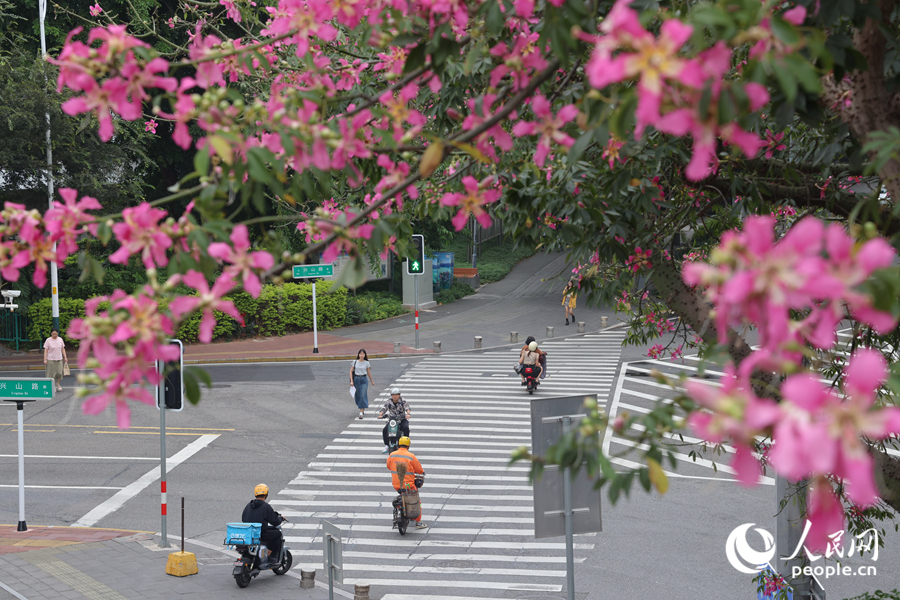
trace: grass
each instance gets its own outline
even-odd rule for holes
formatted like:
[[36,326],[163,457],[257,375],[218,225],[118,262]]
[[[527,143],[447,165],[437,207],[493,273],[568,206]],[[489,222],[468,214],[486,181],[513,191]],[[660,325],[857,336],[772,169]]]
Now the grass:
[[[521,248],[513,249],[513,240],[505,239],[501,242],[496,244],[493,240],[481,246],[481,254],[477,256],[477,265],[481,284],[495,282],[501,280],[521,261],[535,254],[536,250],[532,248]],[[465,260],[467,253],[467,245],[472,238],[468,235],[461,235],[456,237],[445,251],[456,252],[455,264],[456,268],[471,268],[471,262]]]

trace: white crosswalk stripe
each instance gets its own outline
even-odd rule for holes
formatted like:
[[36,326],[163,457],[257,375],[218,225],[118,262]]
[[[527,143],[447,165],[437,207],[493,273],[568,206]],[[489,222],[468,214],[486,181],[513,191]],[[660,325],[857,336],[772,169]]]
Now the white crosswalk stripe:
[[[660,402],[671,402],[678,392],[684,391],[682,387],[673,388],[654,379],[651,374],[655,369],[675,380],[682,376],[693,378],[699,377],[699,360],[697,356],[685,356],[683,362],[675,362],[649,359],[622,363],[608,408],[611,421],[621,414],[647,414]],[[711,444],[704,449],[702,441],[688,430],[666,435],[670,443],[666,448],[672,451],[677,462],[677,469],[664,469],[668,476],[674,477],[736,481],[735,472],[729,465],[735,450],[731,445],[723,444],[717,453]],[[645,450],[646,446],[636,444],[608,428],[604,440],[604,453],[620,455],[611,459],[614,464],[629,468],[642,466],[639,461],[629,459],[627,454],[622,457],[622,451],[627,448]],[[714,367],[704,369],[703,383],[714,386],[720,386],[719,378],[725,374]],[[761,477],[760,482],[769,485],[775,485],[772,477]],[[633,428],[640,430],[642,426],[636,423]]]
[[[410,529],[404,537],[391,528],[393,491],[381,440],[383,422],[367,417],[390,396],[387,388],[371,401],[366,419],[353,421],[279,493],[269,497],[276,509],[291,520],[284,528],[286,540],[298,564],[313,565],[321,562],[321,520],[329,520],[343,530],[344,585],[371,584],[373,599],[392,592],[412,597],[509,597],[509,593],[560,593],[565,583],[565,547],[563,539],[534,540],[533,502],[527,464],[508,464],[511,451],[522,446],[531,447],[530,399],[593,393],[604,406],[614,386],[623,333],[619,331],[543,343],[541,348],[548,352],[548,375],[532,397],[521,386],[512,366],[518,361],[518,349],[425,357],[391,384],[400,387],[413,412],[410,421],[412,449],[428,473],[421,495],[426,530]],[[576,562],[584,561],[584,553],[594,549],[593,534],[576,537]]]

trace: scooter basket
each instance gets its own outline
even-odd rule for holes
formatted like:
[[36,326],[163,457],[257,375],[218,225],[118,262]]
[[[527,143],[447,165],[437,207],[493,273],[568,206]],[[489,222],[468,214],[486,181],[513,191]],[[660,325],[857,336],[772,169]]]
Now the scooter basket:
[[226,535],[224,545],[254,545],[259,544],[261,532],[262,523],[228,523],[226,526]]
[[405,508],[406,517],[410,519],[418,519],[421,515],[421,503],[419,493],[418,491],[408,490],[401,490],[400,494],[404,504]]

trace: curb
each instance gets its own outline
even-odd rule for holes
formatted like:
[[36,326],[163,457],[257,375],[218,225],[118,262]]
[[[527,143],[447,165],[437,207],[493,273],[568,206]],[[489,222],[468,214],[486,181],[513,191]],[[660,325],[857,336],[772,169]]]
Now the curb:
[[[294,362],[316,362],[354,360],[356,355],[314,355],[312,356],[260,358],[184,359],[184,365],[246,364],[259,363]],[[369,354],[369,358],[376,359],[403,358],[479,352],[518,346],[520,343],[510,343],[488,347],[449,351],[437,353],[432,350],[426,350],[422,352],[378,353]],[[599,330],[551,338],[544,338],[544,340],[560,340],[581,337],[592,334],[601,333],[624,327],[626,323],[619,323]],[[0,367],[0,372],[9,371],[45,370],[43,365],[23,365],[19,366]]]

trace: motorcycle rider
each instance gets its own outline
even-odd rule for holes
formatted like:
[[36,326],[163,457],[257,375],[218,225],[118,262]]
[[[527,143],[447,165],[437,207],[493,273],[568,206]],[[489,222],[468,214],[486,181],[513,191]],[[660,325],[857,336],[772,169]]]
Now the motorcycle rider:
[[[533,341],[528,344],[527,350],[522,350],[520,357],[519,364],[533,366],[535,370],[535,374],[536,386],[539,382],[539,377],[542,370],[540,363],[540,355],[538,351],[538,345],[536,341]],[[523,384],[525,380],[524,374],[522,374]]]
[[242,523],[262,523],[260,542],[264,549],[269,549],[267,554],[261,553],[262,557],[261,569],[270,567],[270,557],[279,557],[283,540],[281,531],[276,527],[286,520],[267,503],[269,489],[266,484],[259,484],[254,489],[255,499],[250,501],[243,510],[242,517]]
[[[398,450],[391,453],[387,460],[387,468],[392,472],[392,484],[399,495],[401,488],[414,490],[418,491],[417,478],[420,487],[425,474],[424,470],[421,464],[414,454],[409,451],[410,441],[410,437],[404,436],[399,439],[398,446]],[[396,464],[404,460],[407,464],[407,469],[404,477],[404,481],[400,482]],[[415,527],[419,529],[427,528],[427,524],[421,522],[421,513],[415,520],[416,524]]]
[[[377,418],[383,418],[386,414],[389,419],[394,419],[398,421],[399,425],[399,432],[401,436],[409,436],[409,426],[408,419],[411,415],[410,408],[407,402],[401,398],[400,389],[394,386],[391,390],[391,399],[384,404],[380,410]],[[389,424],[385,424],[383,431],[383,440],[385,447],[382,454],[387,454],[389,450],[388,430]]]
[[[546,366],[546,355],[547,353],[539,348],[535,350],[539,355],[539,360],[542,373]],[[527,351],[531,343],[536,341],[534,336],[528,336],[521,350],[520,354],[520,358]],[[526,386],[526,382],[524,374],[520,373],[521,383],[522,386]]]

